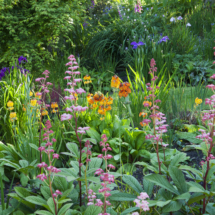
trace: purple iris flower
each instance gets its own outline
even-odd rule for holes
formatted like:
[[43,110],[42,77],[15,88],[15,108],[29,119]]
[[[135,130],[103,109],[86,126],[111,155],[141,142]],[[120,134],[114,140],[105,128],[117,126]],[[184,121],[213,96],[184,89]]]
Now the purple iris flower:
[[167,40],[169,40],[168,36],[164,36],[158,43],[167,42]]
[[131,45],[133,45],[133,49],[136,49],[138,46],[145,45],[145,43],[141,42],[136,43],[138,42],[132,42]]

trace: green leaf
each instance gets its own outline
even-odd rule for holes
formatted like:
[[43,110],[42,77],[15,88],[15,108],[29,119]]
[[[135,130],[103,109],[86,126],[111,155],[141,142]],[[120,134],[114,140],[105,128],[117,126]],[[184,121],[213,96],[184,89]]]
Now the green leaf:
[[171,159],[171,161],[170,165],[172,166],[176,166],[181,162],[183,162],[189,158],[186,156],[186,153],[182,153],[181,151],[181,153],[174,155],[173,159]]
[[206,211],[211,215],[214,215],[215,213],[215,208],[214,203],[208,203],[206,207]]
[[130,213],[135,211],[139,211],[139,208],[137,207],[133,207],[129,208],[122,212],[120,215],[126,215]]
[[163,187],[165,189],[169,190],[171,192],[177,194],[175,195],[180,195],[180,194],[164,177],[158,174],[153,174],[145,176],[145,179],[150,181],[161,187]]
[[76,143],[72,143],[70,142],[66,144],[67,147],[70,152],[74,154],[76,158],[79,158],[79,152],[78,147]]
[[87,208],[85,212],[85,215],[97,215],[101,212],[101,208],[97,206],[91,205],[88,207]]
[[72,203],[64,205],[60,210],[59,209],[58,215],[62,215],[66,213],[66,211],[74,204]]
[[24,160],[20,160],[19,163],[22,168],[27,167],[29,165],[28,161]]
[[52,215],[54,214],[48,211],[42,210],[38,210],[40,211],[36,211],[35,213],[41,215]]
[[197,174],[202,177],[202,172],[196,169],[189,166],[183,165],[182,164],[179,168],[179,169],[191,171],[189,172]]
[[[47,202],[48,205],[52,213],[55,214],[55,205],[52,197],[50,197]],[[58,210],[58,209],[57,208],[57,210]]]
[[106,212],[110,214],[111,215],[117,215],[117,211],[116,213],[112,208],[107,208]]
[[90,137],[91,138],[95,139],[97,142],[98,144],[101,140],[101,136],[100,135],[95,129],[91,128],[85,132],[87,132],[87,133]]
[[190,186],[189,191],[190,192],[199,192],[203,193],[207,191],[199,184],[195,182],[193,182],[191,181],[186,183]]
[[110,200],[117,201],[132,201],[136,199],[137,197],[138,196],[127,193],[118,192],[113,194],[109,197]]
[[178,189],[181,194],[184,193],[188,191],[188,187],[185,180],[184,176],[181,170],[180,170],[176,167],[173,166],[169,166],[169,173],[175,185]]
[[34,204],[43,206],[47,205],[47,203],[42,197],[36,196],[38,197],[34,196],[30,196],[25,198],[27,202],[28,200],[29,202]]
[[171,201],[171,202],[163,207],[162,212],[164,213],[178,211],[180,210],[182,206],[182,202],[178,201]]
[[49,187],[47,186],[42,186],[41,188],[41,192],[44,198],[47,200],[51,197],[51,192]]
[[156,167],[150,166],[148,163],[144,162],[136,162],[135,165],[141,165],[152,171],[156,173],[158,172],[158,169],[154,168]]
[[15,187],[14,189],[15,191],[20,197],[25,198],[31,195],[31,193],[29,191],[22,187]]
[[38,147],[34,144],[30,143],[29,145],[34,149],[37,151],[38,151]]
[[97,169],[101,167],[102,161],[102,159],[100,158],[91,158],[91,161],[89,163],[89,170],[94,168],[98,168]]
[[20,176],[20,181],[23,187],[26,187],[28,183],[29,179],[24,173],[21,173]]
[[203,141],[196,138],[196,134],[194,133],[183,132],[177,131],[176,133],[179,139],[183,139],[195,144],[198,144],[202,142]]
[[149,181],[144,178],[143,179],[143,187],[145,192],[150,196],[151,196],[153,191],[154,185],[155,184]]
[[213,177],[215,170],[215,164],[214,166],[210,168],[208,172],[207,179],[205,180],[209,181],[212,175]]
[[202,195],[202,193],[194,193],[187,203],[189,205],[194,204],[192,203],[197,203],[204,198],[205,198],[205,195]]
[[142,187],[137,180],[137,179],[130,175],[123,175],[122,180],[127,184],[134,190],[138,193],[139,193],[143,192],[143,188]]
[[191,195],[190,194],[189,192],[185,193],[184,193],[174,198],[173,200],[180,200],[178,199],[183,200],[189,200]]

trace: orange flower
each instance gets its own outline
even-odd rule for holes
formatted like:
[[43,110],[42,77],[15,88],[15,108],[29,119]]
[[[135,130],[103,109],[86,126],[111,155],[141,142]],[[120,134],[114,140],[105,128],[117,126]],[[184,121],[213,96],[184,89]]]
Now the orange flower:
[[148,114],[144,112],[140,112],[139,114],[139,118],[141,116],[146,117],[147,115]]
[[52,109],[57,108],[58,108],[58,106],[57,102],[53,102],[52,104],[51,102],[51,107]]
[[111,106],[109,105],[104,109],[107,111],[111,110]]
[[106,115],[106,110],[104,109],[100,109],[99,108],[98,113],[102,115]]
[[119,94],[120,97],[127,97],[130,92],[131,94],[130,84],[127,82],[123,82],[125,83],[121,83],[119,89],[120,89]]
[[93,104],[94,102],[93,94],[88,94],[87,96],[87,100],[89,104]]
[[104,99],[104,95],[100,92],[96,92],[94,96],[93,97],[96,103],[97,102],[102,101]]
[[146,124],[141,122],[140,123],[141,126],[146,126]]
[[92,78],[88,75],[86,75],[86,77],[85,75],[83,79],[86,80],[90,80]]
[[94,109],[98,107],[97,103],[93,103],[95,104],[92,104],[92,109]]
[[113,75],[115,76],[112,76],[111,83],[111,87],[115,88],[119,88],[120,84],[120,80],[118,76],[117,75]]

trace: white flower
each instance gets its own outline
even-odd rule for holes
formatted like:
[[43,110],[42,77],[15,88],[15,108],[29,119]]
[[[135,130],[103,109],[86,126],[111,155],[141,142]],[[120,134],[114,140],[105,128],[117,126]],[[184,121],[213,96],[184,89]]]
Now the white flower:
[[129,18],[129,17],[130,16],[126,17]]
[[126,15],[125,12],[124,15]]
[[147,31],[147,29],[144,30]]
[[134,22],[136,22],[136,19],[134,19]]
[[130,9],[127,10],[130,11]]
[[144,24],[144,22],[141,22],[141,24]]
[[170,22],[174,22],[175,20],[175,18],[173,16],[170,20]]
[[192,24],[188,23],[187,22],[186,27],[190,27],[191,25]]
[[176,18],[178,19],[176,20],[180,20],[184,19],[180,16]]

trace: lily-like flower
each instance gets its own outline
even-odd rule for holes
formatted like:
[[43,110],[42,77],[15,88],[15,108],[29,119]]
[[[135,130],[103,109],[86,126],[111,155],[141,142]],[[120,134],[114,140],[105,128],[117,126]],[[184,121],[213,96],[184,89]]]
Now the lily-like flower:
[[138,42],[132,42],[131,44],[133,47],[133,49],[136,49],[138,46],[145,45],[145,43],[141,42],[136,43]]
[[170,22],[175,22],[175,18],[173,16],[170,20]]

